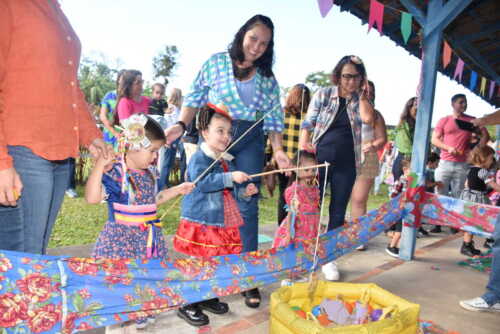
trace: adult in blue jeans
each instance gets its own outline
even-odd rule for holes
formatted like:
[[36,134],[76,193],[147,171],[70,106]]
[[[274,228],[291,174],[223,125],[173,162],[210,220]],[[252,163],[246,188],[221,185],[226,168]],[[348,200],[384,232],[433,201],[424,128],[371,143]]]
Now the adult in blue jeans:
[[[486,287],[486,292],[480,297],[472,299],[459,302],[461,306],[466,309],[472,311],[500,312],[500,215],[498,215],[493,236],[494,242],[492,246],[492,256],[493,256],[489,281]],[[494,113],[481,118],[472,119],[471,121],[475,126],[482,127],[488,125],[496,125],[500,124],[500,109]]]
[[101,134],[92,118],[83,94],[78,85],[77,71],[79,66],[81,45],[77,36],[56,1],[28,1],[2,0],[0,4],[0,67],[0,249],[43,254],[46,250],[54,224],[68,185],[70,166],[69,158],[76,157],[80,146],[88,146],[91,152],[107,155],[113,151],[103,143]]
[[[335,67],[332,73],[332,86],[320,89],[315,94],[309,106],[305,119],[302,124],[299,147],[311,151],[316,151],[318,163],[329,162],[327,181],[330,185],[331,195],[328,230],[334,229],[343,225],[347,206],[356,177],[360,169],[362,158],[361,142],[362,144],[361,129],[362,123],[373,125],[374,119],[374,110],[369,98],[366,70],[360,58],[356,56],[344,56]],[[322,269],[326,279],[331,280],[339,280],[339,272],[334,261],[324,265]],[[322,196],[324,191],[323,186],[325,181],[326,169],[322,168],[319,172],[319,181]]]
[[[233,140],[237,140],[248,129],[258,121],[259,124],[229,151],[235,158],[235,168],[249,174],[260,173],[264,166],[264,131],[268,134],[273,148],[274,156],[280,168],[290,167],[290,162],[282,147],[283,116],[279,96],[279,87],[272,70],[274,51],[274,25],[268,17],[256,14],[239,29],[227,51],[212,55],[203,65],[192,84],[189,92],[185,97],[179,122],[165,131],[168,145],[181,136],[200,108],[209,102],[227,107],[233,120]],[[245,223],[240,229],[243,246],[243,252],[254,251],[258,249],[258,195],[253,195],[250,200],[238,200],[238,205]],[[190,319],[189,323],[205,324],[206,320],[200,310],[182,308],[183,316]],[[258,289],[252,289],[244,293],[246,306],[259,307],[261,298]],[[259,187],[260,179],[256,178],[251,181]],[[242,184],[237,191],[244,189],[247,184]]]

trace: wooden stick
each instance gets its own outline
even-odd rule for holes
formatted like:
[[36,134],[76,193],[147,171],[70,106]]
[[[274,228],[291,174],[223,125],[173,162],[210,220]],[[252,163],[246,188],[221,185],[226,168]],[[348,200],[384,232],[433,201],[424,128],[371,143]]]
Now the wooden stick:
[[331,165],[330,163],[326,162],[325,163],[312,166],[304,167],[297,167],[285,169],[280,169],[266,172],[249,175],[250,178],[258,177],[268,175],[277,173],[281,173],[291,171],[296,171],[305,169],[318,168],[323,167],[327,167]]

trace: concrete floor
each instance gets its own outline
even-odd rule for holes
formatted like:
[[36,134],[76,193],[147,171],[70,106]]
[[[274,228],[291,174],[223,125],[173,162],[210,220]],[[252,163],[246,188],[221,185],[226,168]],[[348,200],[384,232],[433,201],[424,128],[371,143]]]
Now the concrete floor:
[[[432,321],[449,330],[454,330],[461,333],[488,334],[500,334],[500,314],[484,313],[473,313],[462,309],[458,304],[459,300],[476,297],[482,294],[488,279],[487,275],[468,268],[458,266],[457,262],[464,259],[458,252],[461,241],[459,237],[444,233],[417,240],[417,255],[414,261],[404,262],[386,255],[385,250],[388,238],[383,235],[377,237],[370,241],[367,252],[355,252],[344,256],[337,261],[341,274],[341,281],[372,282],[410,301],[421,304],[421,318]],[[260,308],[256,310],[247,308],[239,294],[222,299],[230,305],[230,313],[222,316],[210,315],[210,325],[203,328],[192,327],[177,317],[174,311],[168,312],[158,317],[156,324],[146,330],[136,331],[135,325],[113,326],[106,330],[100,329],[84,332],[88,334],[97,334],[168,333],[182,334],[201,333],[218,333],[264,334],[268,332],[269,312],[268,308],[269,296],[278,287],[278,283],[261,289],[263,300]],[[60,254],[86,256],[89,251],[89,246],[76,246],[51,250],[50,254]],[[275,226],[268,224],[261,227],[261,232],[272,237]],[[482,245],[482,239],[478,238],[477,244]],[[263,249],[270,244],[262,244]]]

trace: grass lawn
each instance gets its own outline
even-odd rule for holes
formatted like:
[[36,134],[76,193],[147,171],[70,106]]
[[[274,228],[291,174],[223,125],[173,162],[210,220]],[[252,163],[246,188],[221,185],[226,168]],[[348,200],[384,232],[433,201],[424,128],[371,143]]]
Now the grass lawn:
[[[83,194],[83,187],[78,187],[77,191],[80,197],[73,199],[66,197],[55,224],[51,239],[49,245],[50,248],[66,246],[94,243],[107,218],[107,208],[106,204],[91,205],[86,203],[82,196]],[[159,209],[160,217],[168,209],[170,209],[163,220],[164,234],[174,234],[178,224],[180,212],[179,213],[180,201],[173,200],[162,205]],[[259,220],[261,224],[275,224],[277,215],[277,191],[275,191],[274,197],[270,197],[266,190],[264,190],[264,198],[259,203],[260,213]],[[370,195],[368,206],[368,210],[375,209],[388,200],[387,193],[387,187],[383,184],[379,196]],[[327,214],[329,199],[327,195],[324,214]]]

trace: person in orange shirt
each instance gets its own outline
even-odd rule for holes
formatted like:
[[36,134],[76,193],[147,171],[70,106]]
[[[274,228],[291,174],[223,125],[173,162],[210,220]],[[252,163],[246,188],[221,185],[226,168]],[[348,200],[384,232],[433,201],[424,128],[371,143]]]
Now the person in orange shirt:
[[69,158],[77,156],[80,146],[88,146],[92,154],[112,155],[112,148],[106,145],[89,111],[82,92],[79,87],[77,76],[81,47],[78,38],[56,0],[39,1],[35,0],[0,0],[0,217],[0,248],[4,249],[44,254],[50,237],[51,231],[62,202],[69,178]]

